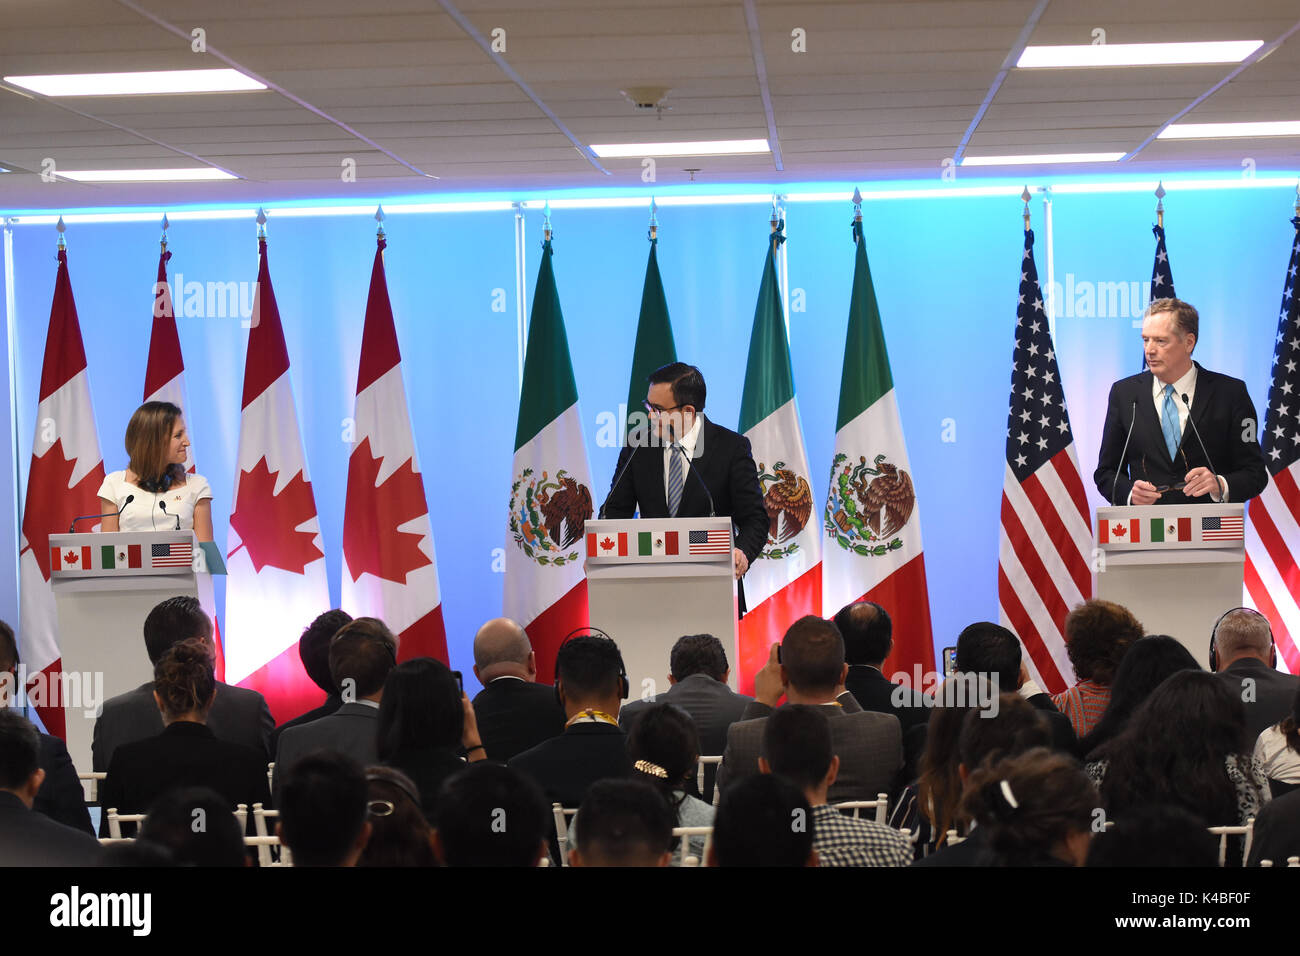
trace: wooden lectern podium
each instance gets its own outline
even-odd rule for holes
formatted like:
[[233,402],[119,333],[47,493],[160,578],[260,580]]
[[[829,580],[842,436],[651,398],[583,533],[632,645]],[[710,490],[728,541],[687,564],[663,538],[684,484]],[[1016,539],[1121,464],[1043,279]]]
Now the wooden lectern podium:
[[1242,605],[1244,565],[1244,503],[1102,507],[1097,512],[1095,596],[1126,606],[1138,618],[1147,634],[1169,634],[1183,643],[1201,665],[1208,668],[1208,648],[1213,625],[1224,612]]
[[590,624],[607,632],[619,644],[629,680],[631,700],[667,692],[671,649],[679,637],[708,632],[719,639],[728,652],[733,690],[737,679],[737,609],[731,517],[588,520],[585,524],[587,543],[586,569]]
[[[225,572],[218,553],[210,543],[199,545],[191,531],[152,531],[140,532],[50,534],[51,584],[56,599],[57,635],[64,674],[79,674],[99,690],[99,678],[86,675],[102,675],[102,696],[95,703],[101,707],[104,700],[133,689],[153,679],[153,668],[143,643],[143,622],[151,609],[166,598],[193,595],[215,621],[212,574]],[[97,714],[78,701],[65,703],[66,744],[79,772],[90,772],[93,728]]]

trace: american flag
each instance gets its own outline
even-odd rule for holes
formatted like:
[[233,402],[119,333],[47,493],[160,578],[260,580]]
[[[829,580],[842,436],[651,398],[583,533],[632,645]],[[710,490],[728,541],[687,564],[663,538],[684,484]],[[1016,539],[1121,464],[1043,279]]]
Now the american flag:
[[1065,691],[1071,671],[1063,634],[1064,618],[1071,608],[1091,595],[1091,575],[1088,559],[1092,546],[1091,522],[1033,254],[1034,232],[1026,230],[1020,279],[1006,448],[1006,467],[1001,507],[998,588],[1001,622],[1019,636],[1027,655],[1026,663],[1035,681],[1050,693]]
[[[1162,298],[1175,298],[1174,283],[1166,248],[1165,231],[1162,225],[1158,224],[1152,227],[1156,240],[1156,247],[1152,271],[1150,297],[1152,301]],[[1142,351],[1141,369],[1146,370],[1145,347]]]
[[191,543],[171,543],[169,544],[153,544],[151,552],[151,567],[157,568],[164,567],[190,567],[193,560],[193,549]]
[[1260,495],[1249,502],[1250,529],[1246,537],[1245,586],[1249,602],[1269,619],[1278,649],[1290,673],[1300,673],[1300,605],[1296,604],[1300,588],[1300,574],[1296,552],[1300,545],[1300,486],[1297,482],[1297,463],[1300,459],[1300,296],[1295,295],[1297,272],[1300,268],[1300,215],[1290,221],[1297,229],[1286,274],[1273,359],[1272,378],[1261,440],[1271,481]]
[[688,532],[688,554],[722,554],[729,553],[732,549],[731,533],[726,530],[707,531],[699,530],[694,530]]
[[1244,532],[1244,517],[1219,517],[1202,517],[1202,541],[1220,541],[1241,540]]

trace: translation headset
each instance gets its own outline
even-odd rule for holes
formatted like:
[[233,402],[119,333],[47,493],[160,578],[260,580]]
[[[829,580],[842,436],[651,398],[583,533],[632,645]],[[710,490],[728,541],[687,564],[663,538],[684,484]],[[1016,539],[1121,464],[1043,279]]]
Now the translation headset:
[[375,636],[359,629],[351,630],[340,629],[330,640],[331,647],[342,637],[359,637],[368,643],[380,645],[386,650],[395,667],[397,663],[396,650],[392,643],[380,637]]
[[1257,616],[1264,620],[1269,632],[1270,642],[1270,648],[1269,663],[1270,667],[1276,668],[1277,662],[1277,652],[1275,640],[1267,617],[1256,610],[1244,607],[1237,607],[1224,612],[1216,622],[1213,628],[1209,649],[1209,664],[1211,672],[1217,672],[1219,668],[1219,658],[1217,644],[1217,632],[1220,625],[1227,616],[1239,611],[1244,611]]
[[173,477],[169,469],[159,477],[142,478],[137,483],[138,487],[144,490],[156,494],[168,491],[173,481]]
[[563,707],[559,686],[559,665],[560,657],[566,644],[573,638],[588,636],[602,638],[609,641],[614,646],[618,661],[619,677],[620,700],[626,700],[630,693],[630,685],[622,655],[616,644],[608,634],[599,628],[593,627],[579,627],[570,632],[565,636],[557,650],[556,659],[554,692],[557,705]]

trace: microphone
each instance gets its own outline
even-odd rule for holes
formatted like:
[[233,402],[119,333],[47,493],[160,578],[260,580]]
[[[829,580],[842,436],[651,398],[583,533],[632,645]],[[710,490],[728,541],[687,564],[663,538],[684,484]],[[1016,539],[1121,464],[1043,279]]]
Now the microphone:
[[91,514],[79,516],[75,518],[70,525],[68,533],[74,533],[76,524],[81,521],[93,518],[120,517],[126,506],[133,502],[134,498],[134,494],[129,494],[126,498],[121,508],[115,512],[103,514]]
[[1137,399],[1134,399],[1131,408],[1131,420],[1117,468],[1116,475],[1113,481],[1111,503],[1112,507],[1116,505],[1115,496],[1117,489],[1117,485],[1119,470],[1123,468],[1127,449],[1136,420],[1136,411]]
[[697,474],[692,466],[689,458],[682,447],[679,442],[674,442],[671,447],[677,451],[682,456],[686,463],[687,470],[695,476],[703,488],[708,499],[710,508],[709,517],[716,517],[713,498],[709,490],[702,477]]
[[1188,410],[1188,420],[1191,424],[1196,437],[1209,466],[1209,469],[1214,476],[1219,491],[1222,497],[1223,489],[1217,475],[1217,471],[1214,467],[1202,440],[1195,422],[1191,414],[1190,403],[1187,393],[1183,393],[1181,397],[1184,404]]
[[610,489],[599,510],[598,515],[598,519],[603,520],[605,516],[607,505],[622,478],[629,468],[632,460],[641,445],[637,444],[632,447],[632,451],[625,462],[623,466],[616,475]]
[[181,519],[179,514],[174,515],[167,510],[165,499],[158,502],[160,510],[169,517],[175,517],[175,531],[181,531]]

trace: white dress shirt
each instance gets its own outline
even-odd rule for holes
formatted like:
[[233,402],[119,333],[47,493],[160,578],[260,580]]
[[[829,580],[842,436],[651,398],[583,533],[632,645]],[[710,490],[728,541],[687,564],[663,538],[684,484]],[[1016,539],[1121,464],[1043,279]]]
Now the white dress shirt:
[[[693,464],[695,457],[695,450],[702,428],[702,418],[701,414],[696,414],[692,426],[679,441],[688,458]],[[669,470],[672,457],[679,454],[672,449],[671,444],[665,444],[664,449],[663,470],[665,495],[666,499],[669,486]],[[685,495],[686,483],[690,481],[689,470],[687,462],[683,460],[683,499]]]

